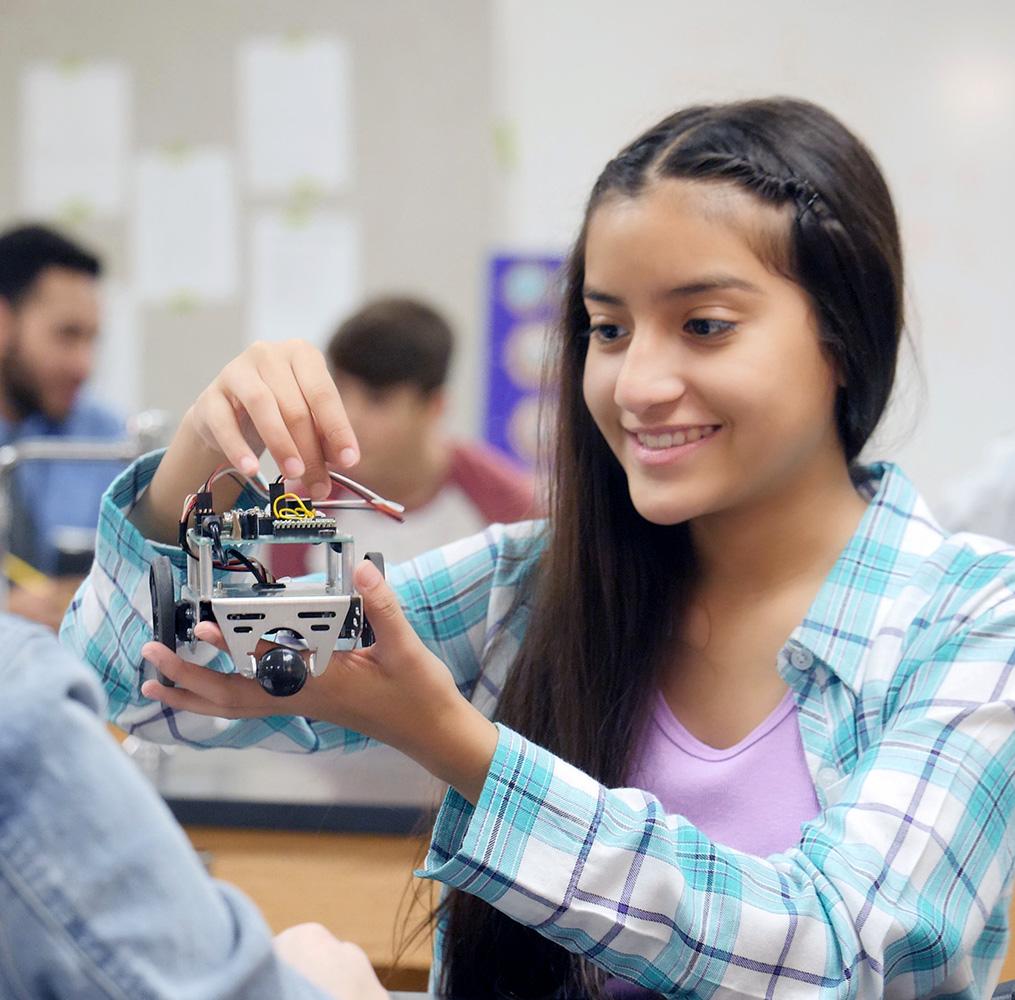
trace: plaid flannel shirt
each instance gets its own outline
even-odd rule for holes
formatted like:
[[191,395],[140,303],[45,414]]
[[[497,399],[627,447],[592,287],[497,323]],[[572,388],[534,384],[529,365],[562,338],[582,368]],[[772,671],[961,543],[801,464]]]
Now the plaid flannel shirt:
[[[680,815],[667,815],[648,790],[609,789],[505,727],[476,807],[451,790],[441,807],[422,874],[469,892],[619,976],[671,997],[987,997],[998,976],[1008,939],[1015,801],[1015,553],[986,538],[942,533],[904,474],[889,465],[866,469],[867,512],[803,620],[778,656],[777,668],[794,693],[805,754],[822,808],[794,848],[765,859],[713,843]],[[229,721],[177,714],[139,696],[141,681],[151,674],[139,651],[151,634],[147,572],[155,551],[169,551],[182,572],[181,553],[143,540],[122,514],[151,479],[158,455],[143,459],[113,484],[103,504],[95,567],[69,610],[62,635],[97,670],[109,695],[112,719],[141,737],[218,746],[264,746],[300,751],[364,745],[364,737],[327,724],[291,717]],[[532,523],[489,530],[389,571],[412,626],[450,669],[463,693],[490,717],[524,629],[526,610],[504,622],[518,587],[539,556],[541,527]],[[200,643],[194,659],[228,671],[228,659]]]

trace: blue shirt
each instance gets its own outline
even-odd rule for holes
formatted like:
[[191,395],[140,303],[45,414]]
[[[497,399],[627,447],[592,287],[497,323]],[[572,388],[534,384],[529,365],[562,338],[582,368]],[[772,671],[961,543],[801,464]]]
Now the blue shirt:
[[0,997],[78,1000],[325,1000],[325,994],[275,957],[270,932],[254,905],[235,888],[211,880],[169,810],[106,730],[100,718],[104,698],[92,675],[47,630],[5,614],[0,617],[0,807]]
[[[804,753],[822,811],[802,826],[799,844],[765,859],[716,844],[679,814],[667,814],[650,789],[609,788],[504,726],[476,807],[451,789],[441,807],[422,874],[473,894],[617,976],[668,996],[808,998],[989,997],[1006,954],[1015,836],[1015,552],[988,538],[944,533],[898,468],[870,467],[861,488],[869,507],[804,618],[779,653],[776,666],[796,700]],[[122,513],[152,477],[158,457],[148,457],[114,483],[103,505],[95,567],[67,613],[62,635],[97,669],[118,724],[146,738],[232,746],[254,745],[299,751],[364,745],[365,738],[329,724],[292,716],[229,721],[180,714],[140,697],[140,686],[151,674],[139,651],[151,635],[147,569],[157,550],[169,552],[182,573],[182,553],[143,539]],[[491,717],[525,628],[525,610],[504,621],[518,588],[537,562],[544,528],[534,523],[497,527],[392,569],[389,575],[411,624],[481,711]],[[210,645],[199,644],[193,659],[229,671],[232,663]],[[437,927],[435,963],[442,961],[442,929]]]
[[[11,549],[39,570],[51,574],[59,570],[57,541],[62,529],[69,528],[91,533],[97,525],[100,502],[106,488],[123,467],[123,463],[105,462],[32,461],[21,464],[15,472],[15,516],[11,525]],[[85,397],[78,399],[66,420],[55,422],[36,412],[15,425],[0,417],[0,446],[31,438],[78,438],[96,440],[119,440],[126,436],[124,419]]]

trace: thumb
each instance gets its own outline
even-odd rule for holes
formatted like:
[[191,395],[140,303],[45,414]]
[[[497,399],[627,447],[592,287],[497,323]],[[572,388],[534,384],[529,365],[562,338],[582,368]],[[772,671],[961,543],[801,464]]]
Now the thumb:
[[356,588],[362,596],[364,613],[374,631],[378,644],[388,649],[411,642],[416,637],[404,615],[394,592],[376,566],[370,560],[363,560],[355,569],[353,578]]
[[210,621],[202,621],[197,624],[194,631],[195,637],[200,640],[207,642],[215,646],[224,652],[228,652],[228,646],[221,630],[217,624]]

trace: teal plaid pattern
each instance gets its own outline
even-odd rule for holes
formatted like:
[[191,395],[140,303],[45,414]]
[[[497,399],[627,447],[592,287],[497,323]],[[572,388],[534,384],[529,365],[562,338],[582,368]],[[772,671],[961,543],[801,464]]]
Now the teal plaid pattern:
[[[804,750],[822,808],[794,848],[768,859],[747,855],[712,842],[679,815],[667,815],[648,790],[609,789],[505,727],[476,807],[450,790],[439,814],[422,874],[475,895],[616,975],[668,996],[780,998],[988,997],[998,977],[1008,940],[1015,811],[1015,553],[989,538],[944,534],[901,471],[878,464],[863,471],[868,510],[804,619],[778,656],[777,668],[795,695]],[[147,574],[151,557],[161,548],[143,540],[122,515],[153,475],[159,456],[144,458],[114,483],[104,500],[95,567],[68,612],[62,637],[96,668],[109,694],[113,720],[142,737],[215,746],[265,746],[298,751],[363,745],[364,737],[306,719],[208,720],[167,711],[138,694],[147,670],[138,651],[150,635]],[[414,628],[451,670],[462,692],[490,717],[525,627],[526,611],[506,617],[541,548],[543,525],[499,526],[394,569],[389,574]],[[232,668],[218,652],[200,643],[194,659],[224,671]]]

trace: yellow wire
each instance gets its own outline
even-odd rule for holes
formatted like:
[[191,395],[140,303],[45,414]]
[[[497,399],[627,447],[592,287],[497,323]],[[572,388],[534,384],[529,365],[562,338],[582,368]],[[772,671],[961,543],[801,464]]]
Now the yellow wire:
[[[315,513],[307,507],[302,499],[296,493],[284,493],[275,499],[273,506],[273,514],[276,519],[295,519],[300,520],[311,519],[315,518]],[[295,503],[297,510],[289,508],[280,510],[278,505],[283,501],[290,501]]]

